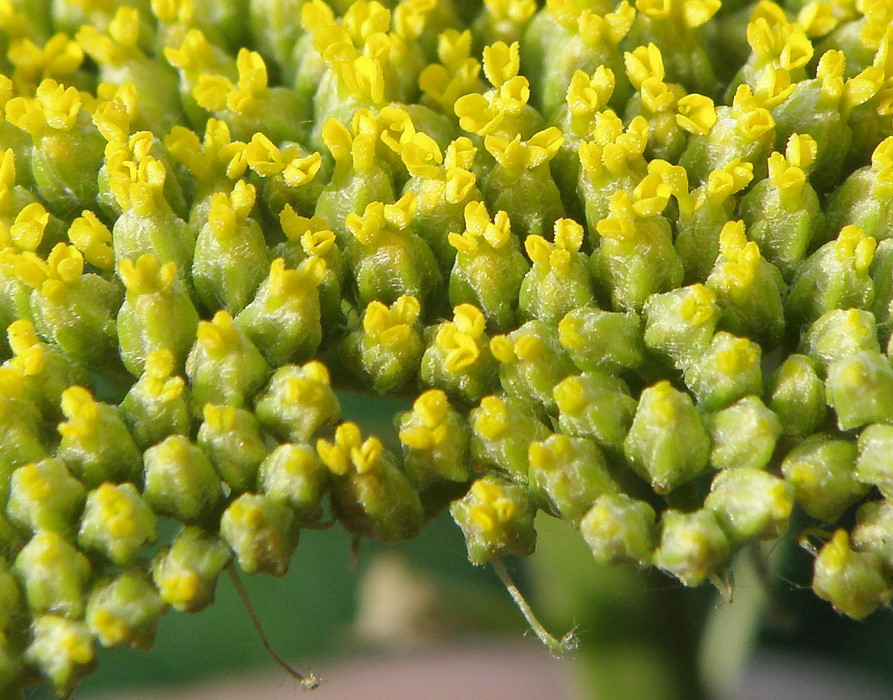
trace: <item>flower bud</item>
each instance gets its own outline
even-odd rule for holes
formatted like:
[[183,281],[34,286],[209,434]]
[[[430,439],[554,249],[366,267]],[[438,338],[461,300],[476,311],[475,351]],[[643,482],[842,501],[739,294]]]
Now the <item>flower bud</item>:
[[193,414],[200,415],[205,403],[229,405],[240,407],[245,406],[267,378],[269,368],[260,352],[241,329],[233,323],[232,317],[226,311],[218,311],[212,321],[199,323],[196,342],[186,361],[186,372],[192,391]]
[[558,324],[558,340],[578,369],[584,372],[599,371],[611,374],[638,367],[645,361],[645,354],[641,322],[636,312],[616,313],[604,311],[591,307],[582,307],[570,311]]
[[294,511],[296,524],[301,525],[318,522],[322,515],[322,499],[328,487],[329,473],[312,447],[304,444],[285,443],[279,446],[269,454],[259,467],[258,482],[260,489],[269,499],[286,504]]
[[94,640],[87,625],[52,614],[44,614],[36,617],[31,625],[32,637],[23,657],[30,666],[34,667],[60,697],[68,695],[80,680],[91,672],[96,664]]
[[96,401],[84,387],[72,386],[63,393],[61,407],[68,420],[57,425],[62,438],[56,454],[88,488],[94,488],[105,481],[119,482],[130,481],[138,482],[142,467],[141,455],[116,407]]
[[879,557],[873,552],[858,552],[850,549],[849,538],[845,530],[839,529],[834,534],[831,540],[821,549],[814,564],[813,589],[818,596],[830,602],[836,611],[857,620],[863,619],[873,612],[877,607],[888,604],[893,594],[883,574]]
[[695,361],[685,372],[684,377],[686,383],[696,396],[699,407],[707,411],[716,411],[747,395],[758,395],[762,393],[761,347],[749,339],[737,337],[720,330],[713,338],[707,351]]
[[260,425],[255,415],[243,409],[213,404],[206,404],[203,411],[204,421],[198,431],[197,444],[208,457],[222,480],[236,493],[253,490],[256,484],[258,468],[267,455],[268,451]]
[[853,504],[867,492],[869,487],[858,482],[854,471],[857,449],[854,442],[817,434],[803,441],[786,456],[781,465],[781,470],[786,480],[794,486],[797,503],[812,517],[834,523],[849,506]]
[[643,310],[645,322],[644,342],[649,349],[670,359],[677,368],[685,368],[707,351],[720,317],[720,311],[713,292],[701,283],[664,293],[651,295],[646,301]]
[[773,539],[787,532],[788,522],[794,503],[794,488],[786,481],[759,469],[749,468],[741,468],[718,472],[704,503],[705,508],[713,511],[719,523],[733,543],[741,543],[753,539]]
[[605,459],[597,444],[591,439],[579,437],[573,438],[560,434],[555,434],[544,440],[532,442],[528,446],[529,474],[529,490],[538,501],[547,505],[549,511],[572,522],[578,522],[598,497],[617,492],[619,488],[608,471]]
[[512,396],[487,396],[470,412],[468,420],[472,433],[470,446],[472,458],[486,468],[495,469],[522,483],[527,482],[529,471],[528,445],[533,440],[542,440],[547,438],[550,431],[540,420],[534,409],[529,403]]
[[470,428],[465,418],[450,406],[446,394],[440,390],[433,389],[422,393],[413,404],[413,410],[398,414],[394,420],[403,451],[403,463],[406,474],[417,487],[424,488],[442,479],[453,481],[466,481],[470,478],[469,461]]
[[267,387],[260,395],[255,404],[255,415],[265,428],[281,439],[296,442],[309,442],[320,428],[336,421],[340,414],[340,404],[331,388],[328,369],[320,361],[312,361],[302,366],[290,365],[283,366],[274,373]]
[[729,540],[720,525],[713,510],[703,509],[686,514],[677,510],[669,509],[662,514],[660,541],[653,558],[654,565],[679,579],[686,587],[699,586],[710,576],[721,572],[727,567],[731,548]]
[[859,436],[855,476],[862,483],[877,486],[885,498],[889,498],[893,492],[893,426],[882,424],[873,424],[866,427]]
[[712,442],[710,462],[716,469],[736,469],[740,468],[757,469],[765,468],[772,456],[777,442],[782,433],[782,427],[778,417],[756,396],[750,395],[708,417],[708,425]]
[[147,450],[144,455],[145,469],[144,477],[145,483],[143,497],[157,514],[175,518],[185,523],[193,523],[207,520],[215,515],[222,500],[221,482],[207,456],[185,436],[174,435]]
[[568,377],[556,385],[553,391],[559,412],[558,423],[560,430],[569,435],[593,438],[603,447],[616,453],[620,452],[636,411],[637,402],[630,394],[628,387],[622,380],[598,371],[591,371]]
[[109,581],[102,582],[93,589],[87,604],[85,620],[91,632],[103,647],[128,646],[137,649],[149,649],[153,644],[157,626],[167,607],[152,584],[147,581],[143,572],[135,569],[126,572]]
[[35,615],[49,613],[76,620],[83,615],[86,591],[91,569],[88,559],[56,531],[41,530],[36,532],[16,557],[13,570],[22,583],[29,610]]
[[842,430],[860,427],[869,423],[893,421],[893,370],[887,357],[877,352],[859,352],[853,355],[836,360],[830,365],[826,382],[826,399],[829,406],[836,412],[838,427]]
[[492,559],[509,554],[528,556],[535,549],[536,533],[534,526],[535,509],[526,488],[493,475],[488,475],[474,482],[464,498],[452,502],[450,512],[454,520],[462,530],[465,537],[469,560],[472,564],[481,565]]
[[282,502],[262,495],[244,493],[229,505],[221,517],[220,526],[221,535],[231,547],[241,569],[247,573],[268,573],[277,577],[284,575],[298,540],[298,533],[292,509]]
[[826,414],[825,393],[824,385],[817,374],[812,361],[804,355],[791,354],[781,365],[770,380],[768,388],[768,407],[779,417],[784,435],[805,436],[817,431],[824,422]]
[[638,566],[646,566],[650,564],[655,543],[656,521],[654,510],[646,502],[634,499],[623,493],[609,493],[599,497],[583,517],[580,523],[580,530],[596,561],[602,565],[615,565],[625,563],[632,563]]
[[10,477],[9,497],[5,511],[12,520],[34,532],[41,530],[53,530],[69,540],[74,535],[76,522],[84,506],[85,492],[83,485],[71,474],[62,461],[47,457],[39,462],[27,464],[15,470]]
[[510,334],[491,337],[490,349],[496,359],[500,362],[499,377],[502,387],[507,393],[520,399],[540,405],[546,412],[553,414],[558,411],[553,394],[553,388],[556,384],[574,371],[574,367],[566,353],[556,340],[554,331],[543,321],[534,320],[526,323]]
[[218,536],[196,527],[184,527],[174,539],[170,547],[161,549],[154,558],[152,565],[152,575],[153,581],[163,601],[179,612],[198,612],[213,603],[218,576],[229,561],[232,553],[227,543]]
[[79,545],[85,549],[99,553],[119,566],[126,566],[132,563],[139,552],[157,539],[156,519],[148,504],[143,499],[131,483],[116,485],[106,482],[88,494],[77,540]]
[[675,389],[666,381],[661,381],[643,391],[630,430],[623,443],[623,450],[627,460],[634,470],[647,480],[657,492],[664,493],[697,476],[707,468],[710,451],[710,439],[705,429],[702,419],[689,396]]

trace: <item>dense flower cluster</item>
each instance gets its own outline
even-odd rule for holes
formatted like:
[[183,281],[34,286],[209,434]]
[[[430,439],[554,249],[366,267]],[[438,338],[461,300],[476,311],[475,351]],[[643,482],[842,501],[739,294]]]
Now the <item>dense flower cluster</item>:
[[[400,0],[387,6],[374,0],[0,0],[0,653],[0,693],[11,698],[37,682],[65,695],[94,667],[99,647],[148,647],[165,610],[196,611],[212,603],[217,577],[232,562],[246,572],[285,573],[301,530],[335,518],[352,535],[395,543],[415,536],[431,516],[448,505],[475,564],[534,551],[537,510],[574,523],[599,562],[659,567],[690,587],[721,574],[744,543],[783,536],[797,507],[830,534],[815,559],[814,590],[841,612],[860,619],[890,600],[893,570],[893,234],[893,1],[847,1],[593,0]],[[413,397],[413,408],[395,417],[401,455],[340,417],[337,388]],[[173,541],[153,549],[161,517],[183,523]],[[834,523],[859,503],[854,530]]]

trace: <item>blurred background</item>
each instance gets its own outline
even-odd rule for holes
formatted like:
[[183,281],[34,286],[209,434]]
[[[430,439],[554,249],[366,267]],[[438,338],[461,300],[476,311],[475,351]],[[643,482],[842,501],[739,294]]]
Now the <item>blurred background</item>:
[[[478,699],[487,700],[671,698],[858,700],[893,699],[893,615],[888,608],[859,623],[841,617],[810,591],[811,557],[791,540],[777,543],[759,559],[746,550],[737,559],[724,597],[713,585],[691,590],[660,574],[597,567],[581,538],[564,523],[539,514],[537,552],[527,560],[507,562],[516,581],[550,631],[558,637],[576,627],[582,648],[570,658],[555,660],[532,635],[492,569],[468,564],[461,533],[444,512],[415,540],[391,549],[365,540],[357,554],[343,529],[305,530],[286,577],[242,576],[258,618],[275,650],[298,670],[318,674],[324,682],[310,697],[326,700]],[[154,648],[148,652],[119,649],[101,653],[99,668],[80,685],[73,697],[79,700],[182,700],[289,699],[304,697],[300,685],[277,666],[264,649],[231,581],[224,573],[219,580],[216,603],[196,616],[170,612],[161,622]],[[392,415],[409,404],[351,396],[343,397],[345,419],[361,420],[364,430],[393,441]],[[757,562],[765,560],[771,568],[771,584]],[[52,697],[35,689],[26,697],[36,700]]]

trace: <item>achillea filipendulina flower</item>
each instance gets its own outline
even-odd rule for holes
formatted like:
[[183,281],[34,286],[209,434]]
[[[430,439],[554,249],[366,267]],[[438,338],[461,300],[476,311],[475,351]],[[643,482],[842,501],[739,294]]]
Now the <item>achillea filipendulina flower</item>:
[[[287,3],[279,0],[222,3],[212,16],[198,0],[54,2],[0,1],[0,363],[0,691],[17,697],[28,683],[42,682],[64,696],[92,669],[101,646],[149,647],[166,608],[192,613],[209,605],[223,567],[284,575],[304,527],[339,524],[355,537],[396,543],[416,536],[429,518],[447,507],[465,535],[470,561],[478,564],[533,552],[537,509],[571,523],[599,563],[655,566],[689,586],[720,578],[735,553],[750,542],[796,536],[808,516],[835,533],[816,555],[813,586],[836,610],[859,619],[890,600],[893,421],[893,44],[890,2],[722,5],[718,0],[639,0],[635,2],[488,0],[476,7],[422,0]],[[342,389],[413,400],[395,419],[400,454],[341,414]],[[149,561],[159,515],[183,524]],[[840,518],[858,504],[855,529]]]

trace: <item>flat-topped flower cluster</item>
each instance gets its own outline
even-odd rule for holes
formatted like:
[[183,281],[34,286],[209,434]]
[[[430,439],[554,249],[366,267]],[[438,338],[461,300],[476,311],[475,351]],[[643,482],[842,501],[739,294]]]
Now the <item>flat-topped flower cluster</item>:
[[[815,560],[814,590],[842,613],[862,619],[893,596],[893,138],[893,2],[690,0],[548,0],[542,8],[532,0],[400,0],[387,6],[374,0],[0,0],[0,692],[11,698],[38,682],[65,696],[94,667],[100,647],[149,647],[165,611],[195,612],[212,603],[217,578],[226,567],[283,575],[303,529],[337,523],[353,535],[394,543],[416,536],[427,520],[448,506],[476,564],[533,551],[537,510],[573,523],[600,563],[658,567],[690,587],[718,577],[741,547],[810,527],[828,532]],[[340,415],[338,389],[412,398],[412,408],[395,417],[399,454]],[[156,547],[158,517],[182,522],[180,534]],[[835,524],[856,505],[856,525],[849,532]]]

